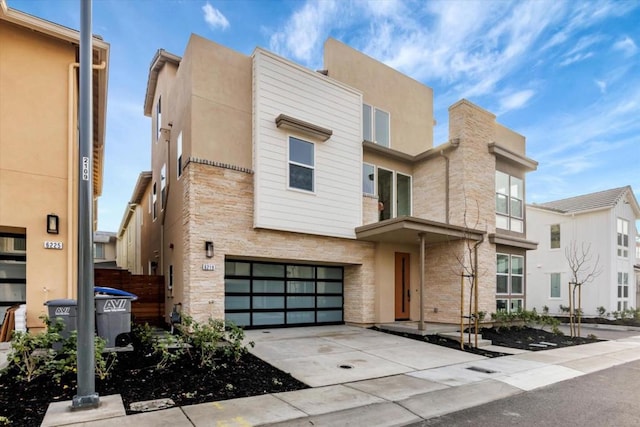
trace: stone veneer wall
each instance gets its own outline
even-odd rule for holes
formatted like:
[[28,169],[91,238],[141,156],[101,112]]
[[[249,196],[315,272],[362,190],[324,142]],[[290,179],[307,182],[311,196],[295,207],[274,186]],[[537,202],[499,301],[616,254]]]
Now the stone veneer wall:
[[379,222],[378,197],[367,195],[363,195],[363,225],[365,225]]
[[[184,311],[199,320],[204,320],[209,316],[224,318],[224,262],[226,256],[259,259],[314,263],[318,262],[346,265],[344,271],[344,322],[359,324],[372,324],[375,320],[374,244],[354,240],[253,228],[253,174],[247,171],[229,169],[224,167],[190,162],[184,172],[184,243],[185,251],[184,278],[182,302]],[[212,241],[214,245],[214,258],[205,258],[204,241]],[[201,266],[205,263],[215,264],[215,271],[204,271]]]
[[446,161],[444,157],[436,157],[436,158],[425,160],[414,166],[413,177],[413,216],[425,219],[446,223]]

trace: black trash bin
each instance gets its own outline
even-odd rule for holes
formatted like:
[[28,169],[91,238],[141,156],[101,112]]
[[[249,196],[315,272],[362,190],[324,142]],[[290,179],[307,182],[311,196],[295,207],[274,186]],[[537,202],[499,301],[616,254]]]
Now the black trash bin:
[[113,295],[95,294],[96,321],[97,335],[106,340],[106,347],[122,347],[130,344],[131,320],[131,301],[138,298],[134,295],[129,296],[123,295]]
[[[66,339],[70,337],[72,331],[77,330],[77,301],[74,299],[56,299],[45,302],[45,304],[48,308],[48,316],[51,322],[55,324],[59,318],[64,322],[64,326],[60,334],[62,338]],[[59,342],[53,345],[54,350],[61,350],[63,344]]]

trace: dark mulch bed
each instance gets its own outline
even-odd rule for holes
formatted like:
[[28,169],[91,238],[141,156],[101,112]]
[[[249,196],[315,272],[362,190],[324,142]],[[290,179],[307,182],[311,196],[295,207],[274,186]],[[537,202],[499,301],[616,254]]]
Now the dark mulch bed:
[[[111,377],[104,381],[96,379],[96,392],[101,396],[120,394],[129,415],[135,412],[129,410],[129,405],[134,402],[165,398],[170,398],[179,406],[279,392],[303,389],[308,387],[292,377],[250,354],[244,354],[238,363],[226,358],[221,353],[216,369],[200,368],[197,363],[186,355],[172,367],[161,370],[154,369],[156,361],[136,352],[119,353],[117,363],[113,369]],[[7,417],[14,426],[40,426],[50,402],[71,400],[77,392],[75,374],[66,376],[58,385],[50,376],[41,376],[28,383],[15,381],[16,371],[11,369],[0,376],[0,416]]]
[[[561,334],[556,334],[544,330],[527,327],[512,327],[510,328],[485,328],[481,329],[482,336],[486,339],[491,340],[494,345],[521,349],[535,351],[593,343],[601,340],[596,338],[572,337]],[[556,344],[556,346],[549,346],[546,348],[532,346],[529,344],[536,344],[542,342],[546,342]]]
[[[533,351],[538,351],[598,342],[602,340],[595,338],[586,338],[578,337],[574,338],[561,334],[557,334],[539,329],[527,327],[514,327],[506,328],[484,328],[480,329],[481,334],[483,339],[491,340],[493,345]],[[374,330],[447,347],[487,357],[499,357],[509,355],[508,353],[495,352],[483,349],[482,347],[477,348],[465,345],[462,350],[458,341],[436,335],[428,335],[424,336],[402,332],[391,331],[373,327]],[[541,342],[552,343],[556,346],[549,346],[545,348],[532,346],[529,344],[538,344]],[[468,342],[470,336],[465,332],[463,341]],[[471,343],[474,339],[473,333],[471,336]]]

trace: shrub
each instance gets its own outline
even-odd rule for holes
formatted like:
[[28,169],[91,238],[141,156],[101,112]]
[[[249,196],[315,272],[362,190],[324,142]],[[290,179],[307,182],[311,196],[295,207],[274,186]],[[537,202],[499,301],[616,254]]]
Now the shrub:
[[603,306],[598,306],[597,309],[598,317],[604,317],[606,312],[606,308]]

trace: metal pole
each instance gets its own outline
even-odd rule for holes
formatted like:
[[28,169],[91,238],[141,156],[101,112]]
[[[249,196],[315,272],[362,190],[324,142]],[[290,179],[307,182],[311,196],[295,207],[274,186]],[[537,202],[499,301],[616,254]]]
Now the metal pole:
[[420,318],[418,327],[419,331],[425,331],[424,316],[424,297],[425,275],[425,251],[426,253],[425,244],[425,233],[419,233],[420,241],[420,299]]
[[95,373],[94,334],[95,326],[93,248],[93,195],[92,168],[93,164],[92,147],[92,50],[92,0],[80,0],[81,12],[80,51],[79,122],[79,169],[78,192],[78,314],[77,363],[77,376],[78,390],[72,401],[72,408],[82,408],[97,407],[100,399],[95,391]]
[[461,273],[460,299],[460,346],[461,350],[464,350],[464,281],[465,277],[464,273]]

